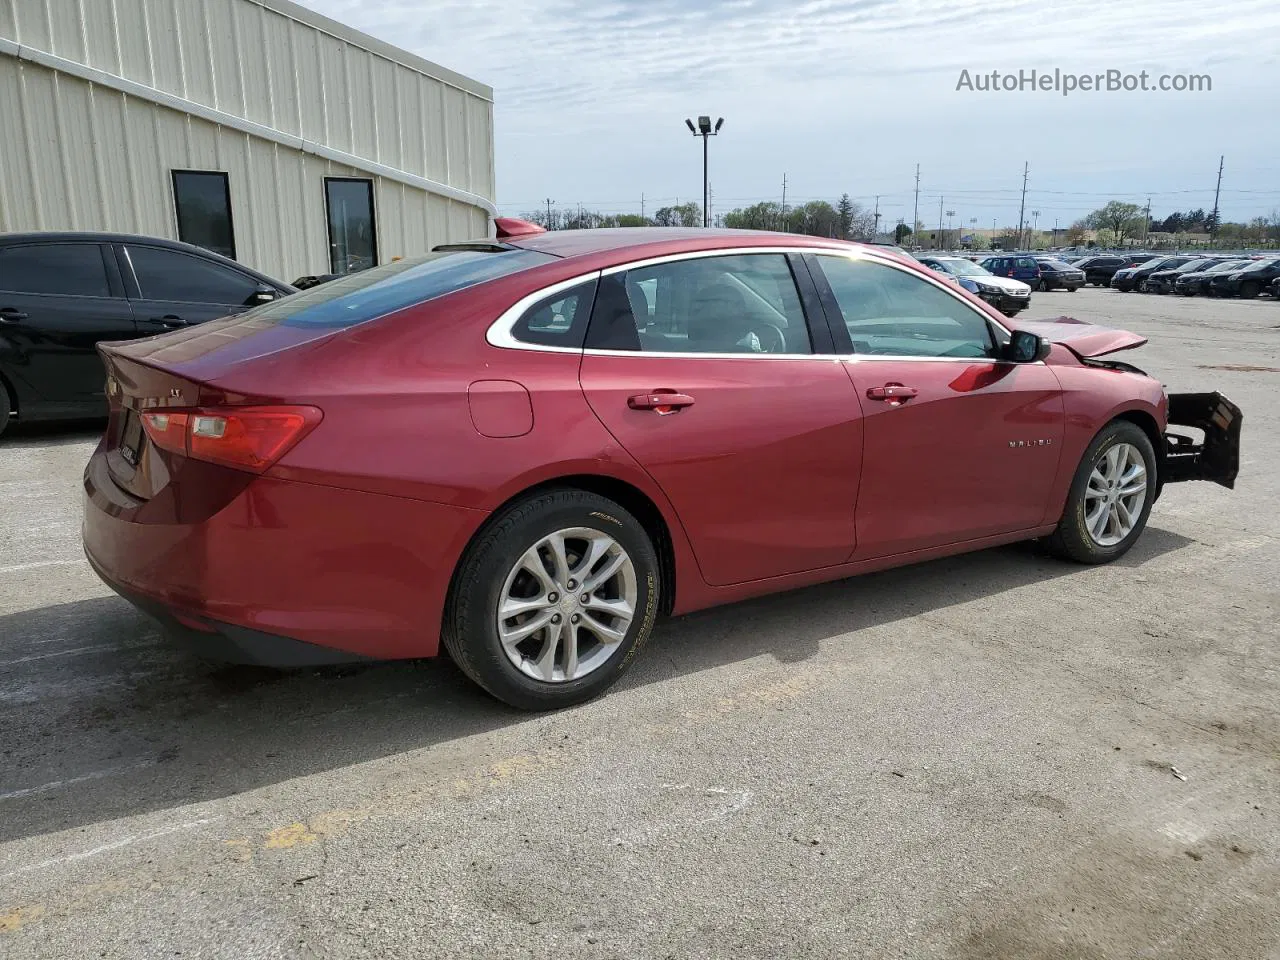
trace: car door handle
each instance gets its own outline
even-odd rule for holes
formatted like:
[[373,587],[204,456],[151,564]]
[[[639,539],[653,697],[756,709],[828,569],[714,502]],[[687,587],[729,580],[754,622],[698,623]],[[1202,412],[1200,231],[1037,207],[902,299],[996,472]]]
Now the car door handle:
[[29,319],[29,314],[14,308],[0,308],[0,322],[10,323],[14,323]]
[[884,401],[894,405],[899,405],[918,395],[918,388],[895,383],[891,383],[881,386],[868,388],[866,394],[869,399]]
[[158,323],[168,327],[179,327],[188,325],[188,322],[183,318],[177,315],[170,314],[159,317],[154,317],[150,318],[150,322]]
[[690,406],[695,402],[692,396],[672,391],[655,390],[649,393],[632,396],[628,398],[628,405],[631,409],[640,410],[651,410],[661,415],[668,415]]

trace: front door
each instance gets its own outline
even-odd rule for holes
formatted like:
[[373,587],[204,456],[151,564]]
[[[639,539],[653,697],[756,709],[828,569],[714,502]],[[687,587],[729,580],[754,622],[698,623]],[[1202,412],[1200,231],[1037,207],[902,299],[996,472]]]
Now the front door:
[[815,256],[840,319],[833,332],[851,353],[846,368],[863,406],[864,462],[857,512],[857,559],[870,559],[1040,526],[1057,469],[1064,428],[1062,391],[1053,370],[1042,363],[1014,363],[1001,359],[1000,333],[980,311],[939,285],[908,270],[882,262],[840,256]]
[[20,409],[32,416],[105,412],[105,370],[95,348],[98,342],[129,339],[137,335],[129,303],[109,280],[103,245],[96,242],[67,242],[19,244],[0,247],[0,365],[14,382]]
[[847,559],[854,546],[854,513],[862,446],[860,406],[840,360],[816,357],[787,256],[780,253],[690,257],[606,275],[600,282],[581,369],[581,385],[595,414],[659,485],[679,515],[705,580],[715,586],[738,583],[835,565]]

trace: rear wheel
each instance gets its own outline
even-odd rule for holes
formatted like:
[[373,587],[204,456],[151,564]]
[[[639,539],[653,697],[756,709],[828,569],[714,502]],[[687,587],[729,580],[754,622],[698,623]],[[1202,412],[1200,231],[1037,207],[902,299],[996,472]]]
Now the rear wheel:
[[1261,293],[1261,285],[1255,281],[1247,281],[1241,284],[1239,295],[1241,298],[1248,299],[1256,298]]
[[11,400],[3,382],[0,380],[0,434],[2,434],[6,428],[10,418],[11,404]]
[[1157,466],[1153,447],[1146,433],[1132,422],[1116,419],[1103,428],[1082,457],[1070,489],[1065,510],[1057,529],[1048,541],[1049,548],[1059,555],[1083,563],[1096,564],[1109,562],[1125,554],[1138,539],[1146,525],[1156,492]]
[[557,489],[534,495],[505,509],[469,548],[457,572],[445,616],[443,639],[449,653],[467,675],[496,698],[523,710],[548,710],[579,704],[601,693],[620,677],[651,634],[659,600],[659,567],[654,546],[641,524],[621,506],[601,496],[574,489]]

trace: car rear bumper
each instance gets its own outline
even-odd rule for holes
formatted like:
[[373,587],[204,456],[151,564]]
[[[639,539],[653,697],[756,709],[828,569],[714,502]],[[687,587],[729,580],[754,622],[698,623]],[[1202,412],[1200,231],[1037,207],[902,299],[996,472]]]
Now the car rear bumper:
[[1240,409],[1219,392],[1192,394],[1172,394],[1168,396],[1168,427],[1188,427],[1203,432],[1203,439],[1198,441],[1189,435],[1170,428],[1165,432],[1164,462],[1160,477],[1163,483],[1196,480],[1208,480],[1233,489],[1239,468],[1240,440],[1243,416]]
[[444,602],[456,558],[483,516],[478,510],[267,477],[256,477],[222,508],[196,523],[142,522],[102,485],[112,484],[99,451],[86,469],[83,535],[84,550],[95,571],[113,589],[210,654],[234,661],[293,665],[432,656],[437,652]]

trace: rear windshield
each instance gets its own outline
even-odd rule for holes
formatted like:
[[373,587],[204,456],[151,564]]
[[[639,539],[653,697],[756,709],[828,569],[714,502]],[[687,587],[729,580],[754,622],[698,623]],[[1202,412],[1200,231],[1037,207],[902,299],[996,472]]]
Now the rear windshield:
[[300,326],[339,329],[356,325],[476,284],[502,277],[556,260],[556,256],[529,250],[513,250],[499,252],[455,251],[429,254],[397,261],[344,276],[272,302],[240,315],[261,321],[266,325]]

